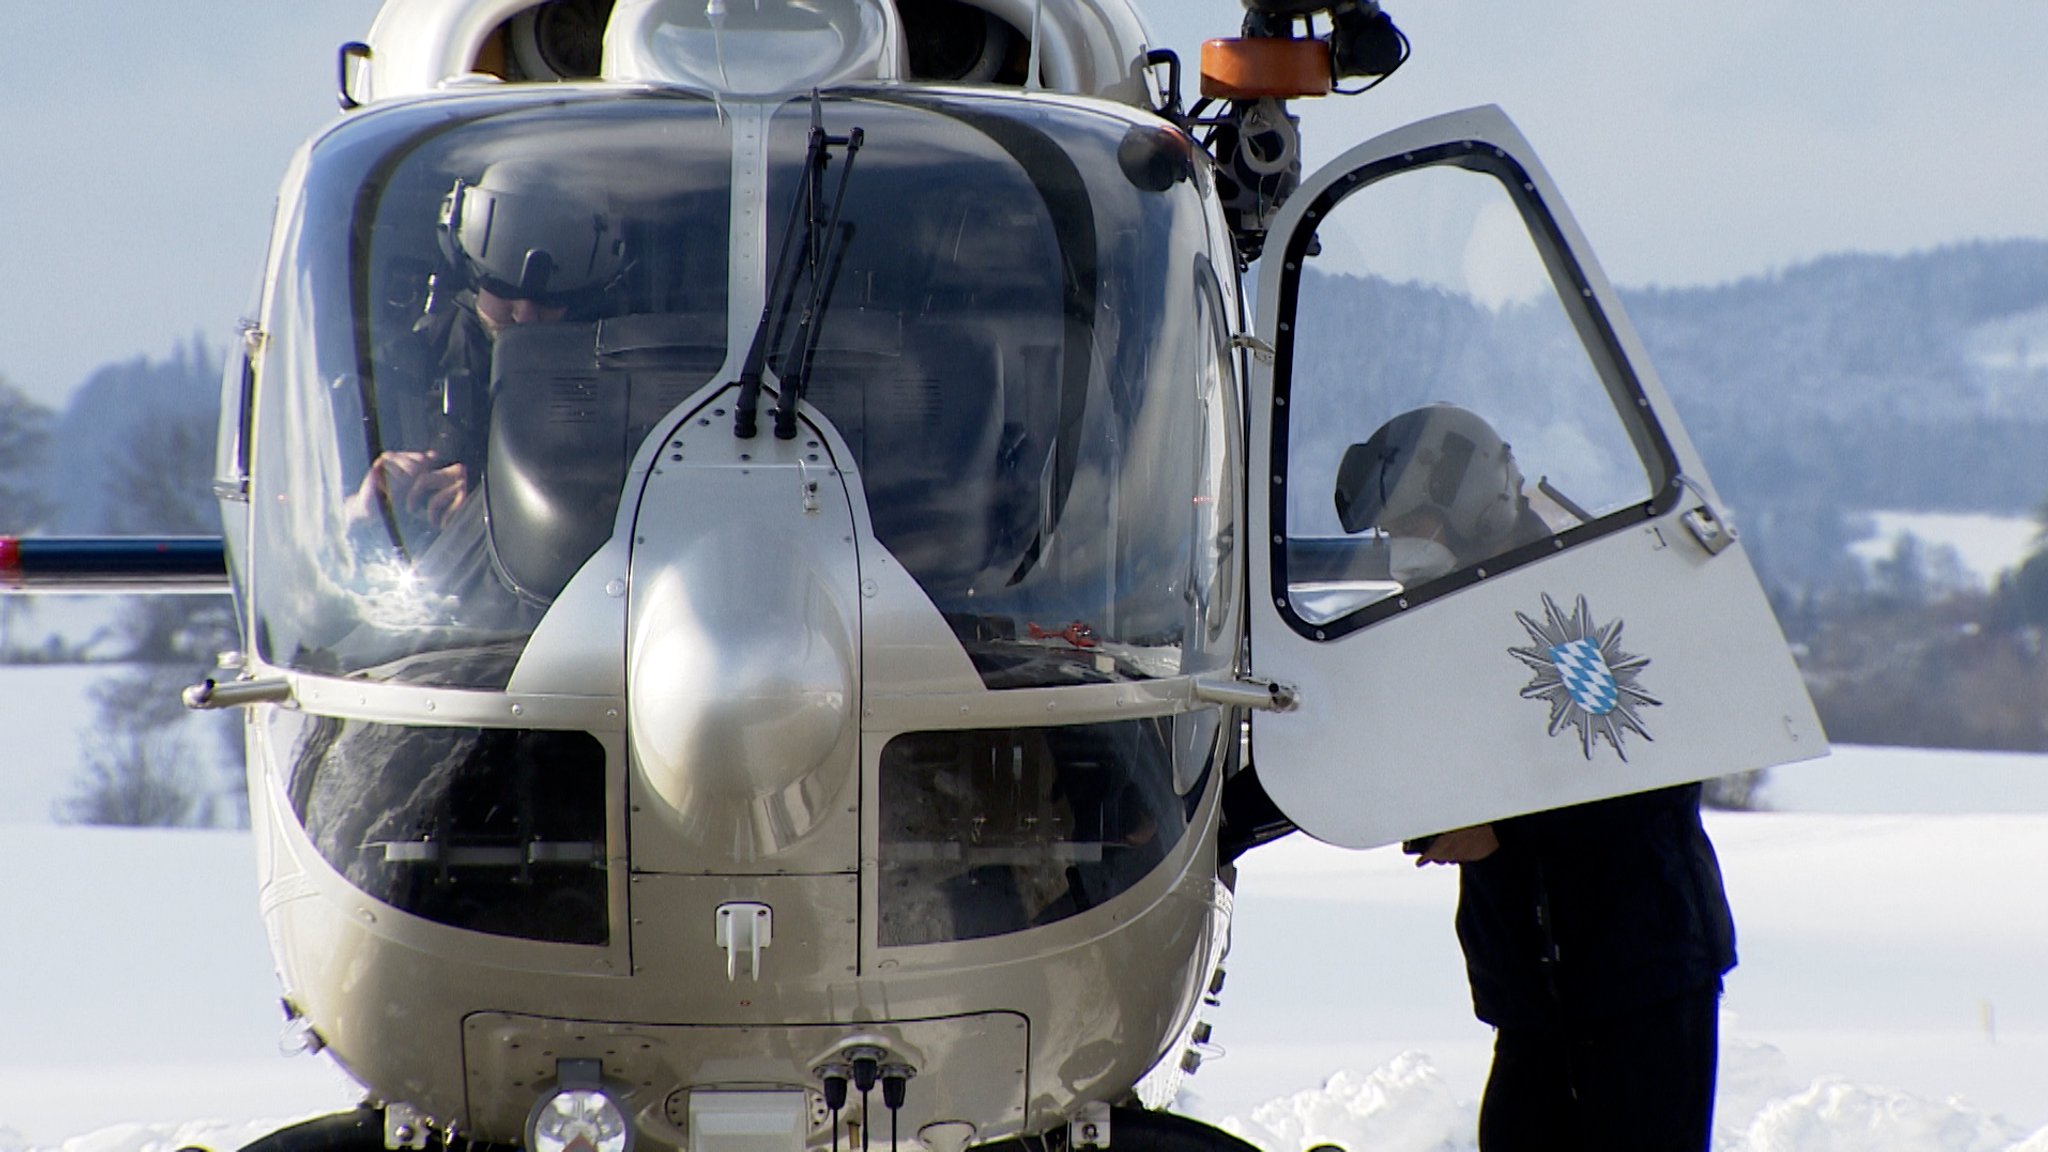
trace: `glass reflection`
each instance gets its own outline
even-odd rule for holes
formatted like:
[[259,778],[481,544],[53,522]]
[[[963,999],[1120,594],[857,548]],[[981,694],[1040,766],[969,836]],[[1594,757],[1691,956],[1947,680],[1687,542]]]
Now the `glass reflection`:
[[1652,437],[1573,288],[1562,290],[1506,182],[1511,174],[1447,163],[1396,172],[1341,200],[1316,233],[1320,251],[1301,277],[1288,411],[1286,536],[1289,605],[1308,624],[1323,624],[1458,571],[1488,566],[1520,548],[1649,500],[1660,481],[1644,450]]

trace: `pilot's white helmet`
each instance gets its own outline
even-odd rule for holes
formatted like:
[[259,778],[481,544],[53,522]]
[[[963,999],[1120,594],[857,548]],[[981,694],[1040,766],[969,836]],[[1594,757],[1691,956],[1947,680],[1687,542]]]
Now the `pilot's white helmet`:
[[1483,418],[1464,408],[1441,402],[1400,414],[1376,430],[1365,442],[1351,445],[1340,464],[1335,491],[1336,510],[1346,532],[1355,533],[1374,526],[1398,526],[1420,511],[1434,512],[1452,537],[1445,542],[1468,563],[1504,545],[1515,531],[1523,509],[1523,478],[1510,447]]
[[602,291],[617,279],[625,266],[625,246],[607,196],[600,190],[576,186],[540,161],[513,159],[491,164],[474,184],[458,180],[443,203],[439,229],[445,254],[476,286],[502,297],[559,306]]

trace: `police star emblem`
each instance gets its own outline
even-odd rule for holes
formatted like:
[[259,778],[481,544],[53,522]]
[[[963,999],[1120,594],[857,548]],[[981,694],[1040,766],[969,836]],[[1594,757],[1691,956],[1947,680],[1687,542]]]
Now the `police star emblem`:
[[1662,704],[1642,690],[1637,677],[1651,660],[1622,651],[1619,643],[1624,624],[1619,619],[1596,629],[1585,597],[1578,597],[1570,617],[1565,615],[1547,593],[1543,598],[1545,621],[1539,622],[1522,613],[1515,614],[1533,642],[1532,647],[1513,647],[1508,652],[1535,672],[1532,680],[1520,690],[1522,698],[1541,700],[1550,705],[1549,734],[1555,737],[1568,726],[1576,729],[1584,756],[1590,760],[1595,740],[1605,740],[1621,760],[1627,761],[1622,735],[1632,731],[1646,740],[1653,739],[1642,723],[1638,710]]

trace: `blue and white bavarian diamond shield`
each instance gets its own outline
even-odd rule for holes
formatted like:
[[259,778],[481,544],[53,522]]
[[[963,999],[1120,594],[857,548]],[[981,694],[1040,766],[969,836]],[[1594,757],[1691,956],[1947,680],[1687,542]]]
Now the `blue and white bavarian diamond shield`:
[[1639,678],[1650,660],[1621,650],[1622,621],[1597,626],[1584,596],[1577,598],[1572,613],[1566,614],[1549,595],[1544,595],[1542,620],[1520,613],[1515,615],[1534,644],[1508,651],[1535,674],[1520,692],[1522,698],[1542,701],[1550,707],[1549,734],[1554,737],[1568,728],[1576,730],[1583,754],[1590,760],[1595,742],[1604,742],[1625,762],[1624,736],[1630,732],[1647,741],[1651,738],[1641,719],[1641,710],[1662,703],[1644,691]]
[[1617,684],[1598,647],[1591,639],[1581,638],[1550,648],[1551,659],[1565,687],[1579,706],[1591,714],[1603,716],[1613,711],[1618,702]]

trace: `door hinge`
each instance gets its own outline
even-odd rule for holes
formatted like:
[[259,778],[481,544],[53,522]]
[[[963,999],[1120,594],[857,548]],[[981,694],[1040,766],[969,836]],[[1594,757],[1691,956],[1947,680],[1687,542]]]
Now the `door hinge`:
[[1248,350],[1260,362],[1269,364],[1273,362],[1275,355],[1274,347],[1253,335],[1246,334],[1232,336],[1230,343],[1232,350]]

